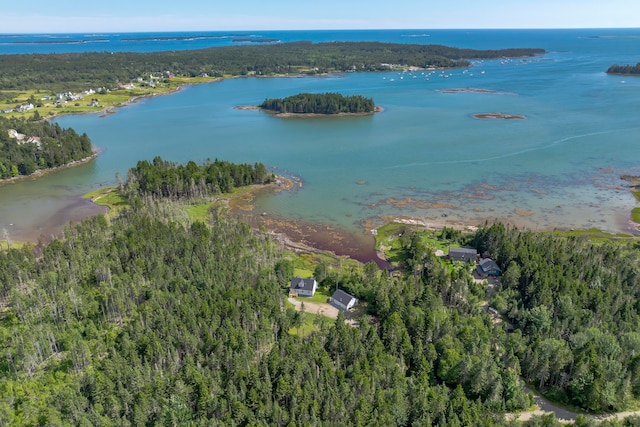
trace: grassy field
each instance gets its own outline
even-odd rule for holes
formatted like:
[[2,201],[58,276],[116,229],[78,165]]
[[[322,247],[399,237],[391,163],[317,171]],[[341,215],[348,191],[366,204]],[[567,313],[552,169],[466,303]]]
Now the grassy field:
[[[43,118],[66,114],[95,113],[111,108],[123,105],[135,98],[159,95],[172,92],[184,85],[215,82],[220,79],[196,77],[192,78],[182,77],[175,77],[159,84],[155,87],[146,86],[129,89],[112,90],[106,93],[96,93],[83,95],[84,99],[70,101],[57,105],[53,104],[54,99],[45,100],[41,99],[46,96],[52,96],[56,94],[41,90],[7,91],[2,91],[2,100],[0,100],[0,110],[7,108],[14,108],[18,105],[29,103],[29,99],[35,99],[41,106],[22,113],[16,112],[4,114],[5,117],[22,117],[31,118],[37,112]],[[90,106],[92,98],[97,100],[99,106]]]
[[208,201],[200,203],[191,205],[187,208],[187,213],[190,218],[194,221],[198,221],[205,222],[212,216],[210,212],[214,202]]
[[304,302],[325,303],[329,300],[330,294],[324,290],[318,289],[314,295],[313,297],[297,297],[295,298],[297,301]]
[[364,266],[357,261],[344,256],[339,256],[328,251],[321,251],[323,252],[311,253],[304,253],[298,254],[290,253],[289,259],[290,259],[294,267],[294,275],[304,278],[313,277],[313,273],[318,264],[324,262],[331,268],[347,268],[359,270]]
[[640,208],[635,208],[632,210],[631,219],[634,223],[640,224]]
[[[456,242],[443,237],[441,230],[427,230],[420,227],[399,223],[392,222],[385,225],[377,230],[376,241],[376,249],[384,252],[386,259],[396,267],[405,260],[407,255],[403,247],[407,242],[403,242],[403,236],[408,236],[414,231],[418,232],[423,244],[434,251],[440,250],[447,254],[449,247],[458,247],[461,245]],[[460,232],[455,232],[455,234],[463,234]]]
[[554,231],[553,233],[561,236],[574,237],[588,239],[595,242],[616,241],[640,241],[640,236],[630,234],[618,233],[610,233],[594,228],[589,229],[576,230],[564,231]]
[[94,204],[107,207],[109,211],[106,216],[110,217],[116,215],[122,209],[128,205],[124,197],[119,192],[117,187],[113,186],[109,187],[100,188],[91,192],[87,193],[82,196],[85,199],[91,199]]
[[309,278],[313,277],[313,271],[311,270],[300,268],[294,268],[294,276],[304,278]]
[[28,242],[15,241],[11,240],[11,241],[4,240],[0,240],[0,250],[6,251],[7,250],[12,248],[15,249],[19,249],[26,245],[27,243]]
[[[300,337],[305,337],[310,335],[315,332],[321,331],[325,331],[333,325],[335,321],[325,316],[309,313],[300,314],[302,317],[302,323],[298,326],[294,326],[287,331],[291,335],[296,335]],[[288,309],[294,309],[294,305],[287,301],[284,306]]]

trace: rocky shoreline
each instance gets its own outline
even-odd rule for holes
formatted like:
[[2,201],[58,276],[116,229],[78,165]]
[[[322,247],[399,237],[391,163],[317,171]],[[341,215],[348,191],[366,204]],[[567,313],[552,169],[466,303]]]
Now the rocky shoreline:
[[527,117],[523,115],[515,115],[498,112],[491,112],[489,113],[476,113],[472,116],[477,119],[486,119],[484,120],[499,119],[511,120],[515,119],[518,120],[523,120]]

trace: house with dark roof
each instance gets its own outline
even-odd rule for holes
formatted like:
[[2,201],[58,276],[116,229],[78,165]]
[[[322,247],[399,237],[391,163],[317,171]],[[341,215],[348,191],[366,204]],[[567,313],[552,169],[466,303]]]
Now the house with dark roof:
[[330,304],[338,308],[346,311],[354,307],[359,302],[356,298],[342,290],[337,289],[329,299]]
[[486,277],[491,276],[497,277],[501,275],[501,271],[496,262],[489,258],[484,258],[479,261],[477,266],[477,270],[478,274],[482,277]]
[[455,261],[472,262],[476,262],[478,254],[476,249],[468,248],[449,248],[448,257],[450,260]]
[[318,285],[316,280],[312,278],[305,279],[298,277],[294,277],[291,282],[289,296],[306,296],[310,297],[314,296]]

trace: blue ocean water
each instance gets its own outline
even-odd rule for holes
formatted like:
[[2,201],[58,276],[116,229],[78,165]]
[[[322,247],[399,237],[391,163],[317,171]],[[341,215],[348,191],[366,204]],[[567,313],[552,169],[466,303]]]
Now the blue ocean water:
[[[31,43],[46,40],[44,35],[0,36],[0,53],[187,49],[234,44],[233,38],[259,37],[290,41],[372,40],[407,43],[430,43],[481,49],[540,47],[548,52],[534,58],[474,62],[469,69],[406,72],[356,73],[311,77],[229,79],[223,82],[189,87],[176,94],[142,100],[104,118],[97,115],[66,116],[56,120],[63,126],[86,132],[104,152],[94,163],[54,174],[42,179],[0,188],[0,224],[19,237],[54,230],[70,218],[85,216],[91,208],[77,196],[101,185],[114,184],[116,172],[122,175],[138,160],[157,156],[176,161],[219,158],[237,162],[263,162],[277,172],[301,177],[303,188],[260,198],[258,208],[268,213],[360,231],[394,217],[411,217],[435,224],[476,223],[497,219],[535,229],[597,227],[609,231],[630,231],[629,214],[636,202],[619,177],[623,173],[640,174],[640,150],[637,143],[640,130],[640,79],[607,75],[604,71],[612,64],[637,63],[640,50],[640,29],[585,29],[581,30],[427,30],[259,32],[242,34],[203,33],[91,35],[54,35],[74,41],[96,38],[107,40],[96,43]],[[385,111],[374,116],[310,119],[278,119],[257,111],[240,111],[234,106],[255,105],[269,97],[280,97],[302,92],[327,92],[371,96]],[[526,116],[526,120],[479,120],[472,115],[491,111]],[[13,37],[30,43],[11,43]]]

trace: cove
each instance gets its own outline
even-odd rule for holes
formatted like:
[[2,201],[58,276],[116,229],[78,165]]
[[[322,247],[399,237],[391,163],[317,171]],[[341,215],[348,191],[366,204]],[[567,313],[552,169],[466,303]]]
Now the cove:
[[[175,94],[141,100],[105,117],[94,115],[58,117],[59,125],[87,133],[104,152],[90,164],[48,175],[43,179],[0,187],[0,224],[16,241],[58,232],[67,221],[100,211],[78,196],[100,186],[112,184],[140,159],[152,159],[155,155],[177,162],[218,158],[235,162],[262,162],[277,173],[299,177],[303,186],[294,191],[261,196],[256,202],[257,211],[308,223],[326,224],[360,234],[393,217],[415,217],[434,224],[476,224],[496,219],[533,229],[598,227],[606,231],[633,231],[628,215],[636,203],[619,175],[639,174],[640,152],[635,145],[639,129],[636,116],[640,79],[605,75],[606,67],[629,58],[629,45],[638,39],[585,39],[530,41],[529,46],[547,48],[549,54],[526,60],[504,60],[477,62],[467,70],[365,73],[310,77],[228,79],[218,83],[188,87]],[[236,111],[237,105],[255,105],[267,98],[281,98],[297,93],[328,91],[372,97],[385,111],[374,116],[278,120],[260,111]],[[477,120],[472,115],[492,111],[525,116],[526,120]]]

